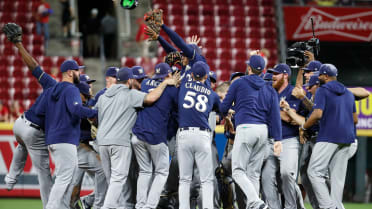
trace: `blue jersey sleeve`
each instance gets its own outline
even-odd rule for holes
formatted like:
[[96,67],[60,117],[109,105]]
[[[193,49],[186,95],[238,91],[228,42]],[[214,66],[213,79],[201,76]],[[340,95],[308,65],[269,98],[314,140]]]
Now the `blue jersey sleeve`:
[[179,35],[164,24],[163,23],[162,28],[167,34],[176,46],[180,48],[183,51],[184,55],[190,59],[194,59],[195,57],[195,53],[196,53],[194,49],[186,44],[186,43]]
[[276,94],[275,90],[272,90],[272,99],[271,106],[269,114],[269,120],[270,128],[271,132],[270,133],[272,138],[276,141],[282,140],[282,126],[280,114],[280,110],[278,98]]
[[319,88],[316,92],[315,96],[313,109],[319,109],[324,110],[325,106],[326,106],[326,95],[325,95],[326,93],[324,88]]
[[223,101],[220,106],[220,111],[222,115],[226,115],[227,114],[229,109],[231,108],[232,104],[235,100],[236,89],[239,82],[238,80],[234,82],[229,88],[224,100]]
[[93,118],[97,116],[98,112],[97,110],[90,109],[86,107],[83,106],[82,103],[79,91],[76,87],[72,87],[74,88],[69,88],[68,95],[69,96],[65,96],[66,105],[70,113],[79,117],[80,118]]
[[177,49],[175,48],[169,43],[161,36],[159,34],[158,40],[160,44],[164,49],[167,54],[174,51],[177,51]]
[[40,66],[37,66],[32,72],[32,74],[38,81],[41,85],[44,90],[53,86],[57,84],[57,81],[54,79],[48,74],[43,71]]

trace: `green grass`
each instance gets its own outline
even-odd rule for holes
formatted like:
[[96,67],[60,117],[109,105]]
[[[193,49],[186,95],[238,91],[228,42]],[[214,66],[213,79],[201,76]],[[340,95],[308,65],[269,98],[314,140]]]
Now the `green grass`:
[[[40,199],[35,199],[27,198],[29,199],[21,198],[0,198],[0,209],[42,209],[42,204]],[[344,204],[344,205],[346,209],[370,209],[372,208],[372,204],[364,204],[348,203]],[[308,209],[312,209],[310,205],[306,203],[306,208]]]

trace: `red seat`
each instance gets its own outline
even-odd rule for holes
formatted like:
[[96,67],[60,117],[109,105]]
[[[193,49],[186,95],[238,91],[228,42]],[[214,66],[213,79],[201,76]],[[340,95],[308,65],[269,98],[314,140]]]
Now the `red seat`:
[[257,7],[258,5],[258,1],[256,0],[246,0],[246,4],[251,7],[254,7],[252,6]]
[[15,19],[15,20],[17,24],[25,24],[30,21],[25,14],[21,13],[22,14],[18,14]]
[[232,47],[234,48],[241,49],[245,49],[246,47],[246,43],[245,39],[235,39],[235,43],[234,41]]
[[231,3],[232,5],[237,6],[243,6],[245,4],[245,0],[232,0]]
[[7,90],[5,91],[0,92],[0,100],[4,102],[11,100],[10,99],[10,95],[8,91]]
[[262,47],[269,49],[275,49],[277,48],[276,41],[272,39],[265,39],[264,46]]
[[248,23],[248,27],[251,28],[260,28],[260,22],[259,18],[255,17],[250,17]]
[[273,7],[274,5],[274,1],[272,0],[262,0],[261,3],[262,6],[269,6]]
[[25,13],[29,12],[29,4],[28,4],[24,2],[25,3],[18,3],[17,10],[18,13]]
[[253,49],[260,49],[261,47],[260,40],[258,39],[250,39],[248,46],[248,48]]
[[235,16],[240,16],[242,17],[246,15],[245,11],[245,7],[241,6],[235,6],[233,9],[231,14]]
[[188,27],[187,30],[187,36],[198,35],[200,38],[200,34],[201,34],[199,30],[199,27]]
[[36,100],[39,95],[39,93],[37,92],[30,92],[28,95],[27,99],[34,100]]
[[277,35],[276,34],[276,29],[274,28],[266,28],[263,34],[264,34],[264,38],[268,39],[272,38],[271,39],[273,38],[276,39]]
[[271,17],[274,16],[274,11],[273,7],[269,6],[271,7],[264,7],[262,14],[263,16],[267,16]]
[[221,62],[218,68],[219,69],[223,71],[228,71],[229,72],[231,67],[230,63],[227,61],[221,61]]
[[0,89],[9,89],[10,88],[10,84],[7,77],[0,80]]
[[197,16],[188,16],[186,23],[188,26],[199,26],[199,17]]
[[247,33],[249,34],[247,34],[249,38],[259,38],[257,39],[261,38],[261,33],[259,29],[255,29],[253,28]]
[[[215,49],[208,49],[206,54],[205,52],[205,55],[207,59],[208,60],[212,61],[217,59],[217,54]],[[209,63],[211,63],[210,61]]]
[[273,28],[275,27],[275,22],[273,18],[269,17],[268,17],[264,19],[263,24],[264,27]]
[[226,49],[224,50],[219,54],[219,58],[222,60],[231,60],[232,58],[232,54],[230,50]]
[[173,16],[173,18],[171,22],[172,25],[179,25],[183,26],[184,24],[184,18],[181,16]]
[[211,27],[215,25],[215,18],[212,16],[204,16],[201,23],[203,26],[207,26]]
[[171,5],[169,13],[173,15],[183,15],[184,13],[184,11],[183,6],[179,5]]
[[230,32],[231,28],[229,27],[222,27],[221,30],[216,34],[218,34],[220,38],[231,38],[231,34]]
[[35,80],[33,79],[29,82],[28,87],[30,90],[31,91],[36,91],[39,87],[40,89],[40,84]]
[[124,66],[135,66],[136,65],[135,60],[134,58],[128,57],[124,57],[124,63],[122,63],[124,68]]
[[191,16],[198,16],[199,14],[199,10],[197,6],[195,8],[195,5],[190,5],[185,8],[187,8],[186,11],[186,15]]
[[236,51],[234,59],[237,60],[247,60],[248,56],[247,58],[246,50],[245,49],[241,49]]
[[51,58],[46,56],[46,58],[45,56],[41,64],[43,67],[52,67],[54,64]]
[[210,5],[208,6],[203,6],[203,8],[201,12],[202,15],[207,16],[211,16],[211,18],[214,14],[214,10],[212,5],[211,7]]
[[3,52],[4,55],[14,55],[15,53],[13,47],[14,46],[9,45],[5,45]]
[[43,37],[38,35],[34,35],[33,38],[32,43],[35,45],[42,45],[43,43]]
[[225,81],[229,81],[230,75],[230,71],[228,70],[221,70],[221,74],[218,79],[218,80]]
[[230,38],[223,38],[219,40],[218,45],[219,48],[228,49],[232,48],[231,47],[231,42]]
[[229,16],[220,16],[215,20],[217,20],[216,23],[217,26],[224,27],[230,27],[230,20]]
[[238,38],[242,38],[242,39],[246,38],[246,35],[245,28],[237,28],[233,33],[233,37]]
[[1,58],[0,56],[0,66],[3,67],[8,67],[9,65],[9,59],[8,61],[7,57],[2,56]]
[[232,25],[238,27],[245,27],[246,25],[245,17],[238,17],[236,16],[232,22]]
[[248,14],[247,12],[248,16],[257,17],[259,16],[259,8],[257,7],[249,7]]
[[20,68],[26,65],[24,63],[22,59],[23,58],[18,57],[16,57],[13,62],[13,66],[16,67]]
[[222,16],[226,17],[230,16],[229,10],[227,6],[226,5],[222,5],[218,7],[217,11],[217,15],[221,17]]
[[32,55],[35,56],[40,56],[44,55],[44,53],[42,49],[41,50],[41,46],[38,47],[37,45],[33,48],[32,53]]
[[209,48],[216,48],[216,41],[213,37],[212,39],[206,39],[205,43],[203,45],[204,47]]
[[175,26],[174,31],[179,35],[182,37],[185,37],[185,32],[183,26]]

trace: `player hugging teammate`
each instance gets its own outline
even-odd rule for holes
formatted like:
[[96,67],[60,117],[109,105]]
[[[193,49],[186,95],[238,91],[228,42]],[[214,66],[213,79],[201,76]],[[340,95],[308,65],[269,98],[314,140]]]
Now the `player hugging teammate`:
[[[106,87],[92,98],[91,89],[93,81],[86,75],[80,75],[79,69],[84,68],[72,60],[65,61],[60,67],[63,77],[59,83],[41,69],[36,60],[31,57],[22,45],[22,28],[13,23],[6,24],[2,30],[10,41],[17,47],[25,63],[44,90],[36,101],[14,124],[14,133],[19,143],[13,157],[11,168],[5,179],[8,190],[12,189],[22,171],[29,152],[38,174],[43,207],[47,209],[88,208],[124,208],[128,209],[167,208],[214,208],[291,209],[304,208],[301,187],[305,190],[313,208],[343,209],[342,196],[348,160],[356,151],[356,118],[355,99],[364,99],[370,94],[364,88],[347,88],[337,80],[338,70],[334,65],[317,62],[312,52],[306,51],[307,62],[300,66],[295,86],[289,84],[293,69],[283,62],[265,72],[266,66],[264,58],[255,54],[248,59],[246,73],[237,72],[232,74],[229,81],[216,86],[217,77],[210,67],[199,46],[200,39],[194,36],[187,43],[175,32],[164,24],[162,10],[152,10],[145,15],[147,26],[146,32],[152,41],[158,41],[167,53],[164,62],[156,65],[154,77],[148,78],[141,66],[119,68],[109,67],[106,73]],[[227,141],[223,160],[219,162],[214,136],[217,123],[224,124]],[[79,198],[81,183],[85,172],[94,180],[95,185],[93,194]],[[52,156],[56,165],[54,185],[51,177],[49,165],[49,152]],[[180,52],[159,35],[162,29],[180,50]],[[306,79],[304,86],[303,75]]]

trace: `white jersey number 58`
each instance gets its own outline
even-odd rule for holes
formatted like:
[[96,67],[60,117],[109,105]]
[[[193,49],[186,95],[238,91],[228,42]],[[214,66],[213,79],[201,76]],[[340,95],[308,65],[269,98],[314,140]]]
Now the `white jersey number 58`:
[[[188,91],[185,96],[184,101],[185,99],[185,104],[184,102],[183,107],[187,109],[192,108],[195,106],[195,109],[200,112],[205,112],[207,108],[208,98],[208,97],[204,95],[200,95],[196,96],[196,93],[192,91]],[[195,102],[195,95],[197,101],[195,105]],[[188,103],[188,104],[186,103],[187,101]]]

